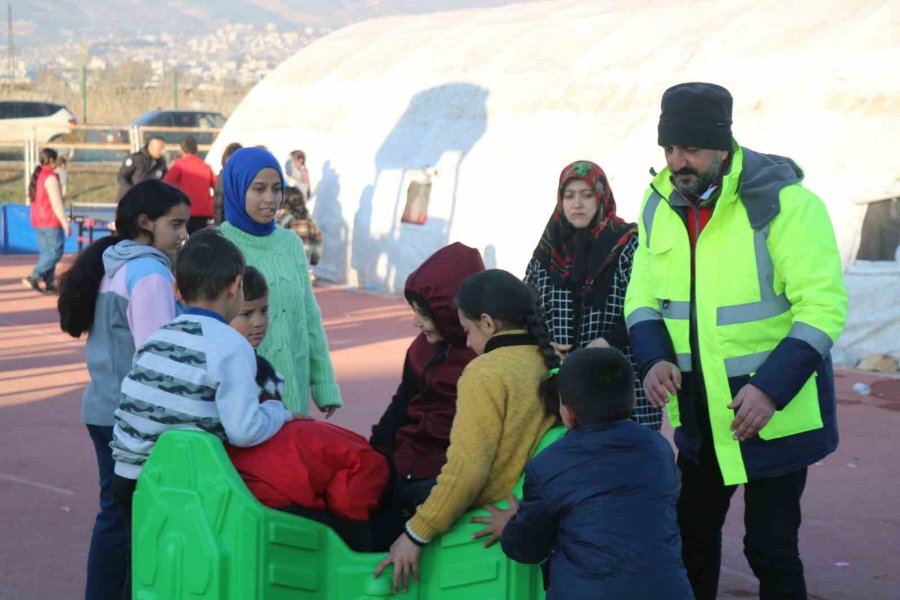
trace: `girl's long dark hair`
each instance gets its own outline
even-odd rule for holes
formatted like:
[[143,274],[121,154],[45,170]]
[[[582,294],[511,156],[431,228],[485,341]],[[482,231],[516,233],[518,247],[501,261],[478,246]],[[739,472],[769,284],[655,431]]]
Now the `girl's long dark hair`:
[[174,207],[182,204],[190,206],[189,198],[175,187],[157,180],[145,180],[131,188],[118,204],[116,212],[116,234],[99,239],[78,255],[71,267],[61,276],[59,286],[58,310],[60,315],[60,326],[63,331],[76,338],[89,331],[93,324],[99,287],[105,272],[103,256],[106,249],[123,240],[134,240],[144,234],[153,240],[152,232],[141,228],[138,222],[141,215],[145,215],[152,221],[164,216]]
[[47,166],[53,161],[57,161],[58,154],[54,149],[46,148],[39,153],[39,164],[33,172],[29,182],[28,193],[30,201],[34,202],[37,194],[37,185],[42,167]]
[[491,269],[473,275],[462,284],[456,298],[456,306],[469,320],[478,321],[484,313],[508,327],[526,329],[538,346],[548,372],[546,377],[542,380],[538,390],[547,414],[555,417],[559,416],[559,401],[555,377],[550,376],[549,371],[560,366],[559,359],[551,344],[551,338],[544,322],[538,312],[535,292],[512,274],[499,269]]

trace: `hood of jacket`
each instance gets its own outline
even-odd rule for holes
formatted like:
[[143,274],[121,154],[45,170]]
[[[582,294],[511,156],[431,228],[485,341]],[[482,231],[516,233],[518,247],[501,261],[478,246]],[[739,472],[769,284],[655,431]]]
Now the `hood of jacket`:
[[129,240],[123,240],[106,249],[103,254],[103,262],[106,275],[110,277],[114,276],[119,269],[128,262],[137,258],[148,257],[158,261],[168,269],[171,269],[171,264],[167,256],[159,250],[149,245]]
[[427,259],[408,277],[405,288],[405,296],[408,301],[423,301],[433,316],[435,324],[446,341],[455,346],[465,346],[465,334],[459,322],[454,299],[462,283],[471,276],[485,269],[482,258],[478,250],[456,242],[437,251]]

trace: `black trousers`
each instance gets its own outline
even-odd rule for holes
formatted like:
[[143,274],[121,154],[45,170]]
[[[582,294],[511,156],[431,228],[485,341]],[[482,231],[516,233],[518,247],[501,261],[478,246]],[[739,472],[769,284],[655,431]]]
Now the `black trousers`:
[[426,501],[432,488],[436,485],[436,478],[420,479],[409,479],[397,477],[394,484],[392,497],[389,506],[369,522],[372,534],[373,550],[377,552],[388,551],[393,542],[404,532],[406,522],[415,514],[417,507]]
[[[745,514],[744,552],[750,566],[760,583],[759,600],[806,600],[807,596],[802,564],[798,547],[798,534],[801,521],[800,499],[805,486],[807,469],[803,469],[776,477],[751,480],[744,486]],[[722,531],[731,498],[738,486],[725,486],[716,460],[711,448],[701,453],[699,466],[679,454],[678,463],[682,477],[682,487],[677,506],[678,522],[681,530],[683,560],[697,600],[712,600],[716,598],[721,561]]]
[[123,600],[130,600],[132,597],[132,559],[131,561],[132,554],[131,550],[132,542],[132,507],[133,497],[136,486],[136,480],[128,479],[114,474],[111,485],[113,497],[121,512],[126,534],[126,561],[125,582],[122,595]]

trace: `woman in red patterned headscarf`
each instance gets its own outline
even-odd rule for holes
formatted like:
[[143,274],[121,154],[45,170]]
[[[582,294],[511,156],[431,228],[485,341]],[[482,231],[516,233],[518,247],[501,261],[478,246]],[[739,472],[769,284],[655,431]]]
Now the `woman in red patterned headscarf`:
[[[561,356],[574,349],[607,344],[620,350],[632,359],[623,312],[623,304],[637,242],[637,225],[626,222],[616,215],[616,203],[603,169],[590,161],[577,161],[567,166],[561,173],[554,210],[529,263],[525,281],[537,290],[539,309],[553,338],[554,345]],[[635,382],[637,398],[634,414],[636,420],[655,429],[661,426],[661,412],[650,405],[637,378]]]

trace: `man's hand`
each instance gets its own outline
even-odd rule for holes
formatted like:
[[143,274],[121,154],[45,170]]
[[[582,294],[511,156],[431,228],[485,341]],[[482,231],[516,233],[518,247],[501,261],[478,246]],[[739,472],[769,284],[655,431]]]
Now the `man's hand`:
[[489,525],[486,528],[474,534],[472,539],[479,539],[485,537],[490,536],[484,543],[485,548],[489,547],[498,541],[501,537],[504,529],[511,518],[515,515],[519,508],[519,504],[515,497],[510,494],[506,497],[510,506],[506,509],[499,509],[490,504],[483,506],[491,515],[487,517],[472,517],[469,522]]
[[408,538],[405,533],[400,535],[392,545],[388,556],[383,560],[375,571],[373,576],[376,580],[388,565],[394,564],[392,587],[392,592],[397,593],[399,583],[402,577],[404,594],[409,588],[410,573],[417,584],[419,580],[418,563],[422,549]]
[[574,347],[570,344],[558,344],[554,342],[551,342],[551,345],[559,358],[563,360],[566,356]]
[[71,232],[71,228],[69,223],[67,220],[62,222],[65,237],[67,238],[70,236]]
[[338,408],[341,408],[338,406],[330,406],[318,409],[324,414],[326,420],[331,418]]
[[643,384],[648,397],[653,405],[657,408],[663,408],[669,401],[669,394],[675,395],[681,389],[682,377],[680,370],[675,364],[667,361],[659,361],[652,366],[645,377]]
[[753,437],[769,422],[776,409],[775,405],[771,398],[757,387],[747,383],[738,393],[732,402],[728,405],[728,409],[738,409],[730,428],[734,432],[733,436],[735,440],[744,441]]

